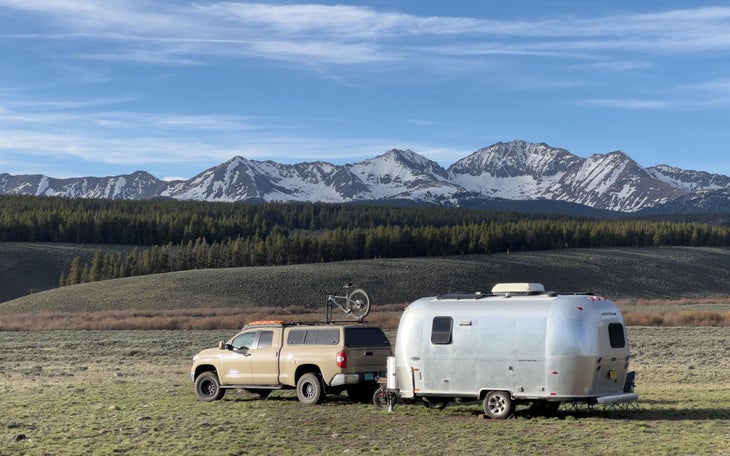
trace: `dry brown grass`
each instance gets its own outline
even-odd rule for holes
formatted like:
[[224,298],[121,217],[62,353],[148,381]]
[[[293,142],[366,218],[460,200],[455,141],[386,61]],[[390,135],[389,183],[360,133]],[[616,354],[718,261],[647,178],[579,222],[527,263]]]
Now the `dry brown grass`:
[[[285,308],[277,307],[260,307],[254,311],[237,308],[207,308],[164,310],[132,310],[81,312],[44,312],[4,315],[0,321],[0,331],[90,330],[192,330],[237,329],[252,321],[261,320],[305,321],[311,322],[324,320],[324,313],[312,313],[311,309],[298,306],[290,306]],[[386,329],[393,329],[397,327],[403,305],[382,306],[369,314],[368,323],[376,324]]]
[[718,297],[704,298],[699,299],[695,298],[663,299],[664,300],[642,298],[629,300],[627,299],[619,299],[614,302],[621,307],[628,306],[648,307],[657,305],[678,306],[693,306],[711,303],[711,304],[730,305],[730,296],[716,296]]
[[[301,306],[287,307],[260,307],[253,309],[231,308],[207,308],[160,310],[129,310],[82,312],[41,312],[4,315],[0,321],[0,331],[90,330],[211,330],[220,329],[235,330],[252,321],[261,320],[275,320],[313,322],[321,321],[325,318],[323,312],[313,313],[312,309]],[[660,303],[647,301],[640,307],[623,305],[622,311],[626,324],[632,326],[649,326],[730,327],[730,311],[720,311],[692,309],[692,303],[683,303],[687,310],[654,310],[661,307]],[[388,329],[396,329],[402,312],[407,304],[378,305],[368,316],[367,322]],[[335,312],[334,319],[341,318]],[[640,310],[646,308],[651,310]]]
[[623,315],[627,325],[642,326],[693,326],[730,327],[730,312],[718,312],[703,310],[688,310],[686,311],[662,312],[625,312]]

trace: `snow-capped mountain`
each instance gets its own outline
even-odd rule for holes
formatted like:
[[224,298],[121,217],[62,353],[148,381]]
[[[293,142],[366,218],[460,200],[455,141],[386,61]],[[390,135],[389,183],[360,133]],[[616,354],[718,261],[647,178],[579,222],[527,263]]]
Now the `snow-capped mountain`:
[[624,153],[619,152],[580,158],[563,149],[557,149],[544,144],[534,144],[521,141],[515,141],[508,143],[498,143],[475,153],[457,162],[448,169],[454,177],[454,182],[465,189],[482,195],[517,200],[531,200],[546,199],[577,203],[596,208],[625,212],[633,212],[643,208],[656,206],[684,194],[681,189],[674,188],[671,184],[658,180]]
[[475,207],[479,201],[500,199],[528,201],[555,201],[581,204],[592,208],[623,212],[651,211],[684,212],[715,212],[730,209],[730,177],[698,171],[687,171],[665,165],[645,169],[621,151],[581,158],[564,149],[516,140],[483,148],[452,164],[448,169],[410,150],[391,150],[376,157],[352,164],[336,165],[324,162],[312,162],[287,165],[269,161],[259,161],[238,157],[204,171],[190,179],[167,182],[141,171],[123,176],[58,179],[40,175],[13,176],[0,173],[0,194],[19,194],[116,199],[143,199],[164,197],[185,200],[224,201],[279,201],[344,202],[382,200],[412,200],[418,202]]
[[689,191],[714,190],[722,189],[730,187],[730,177],[722,175],[714,174],[702,171],[684,170],[666,165],[658,165],[647,169],[650,174],[657,179],[668,183],[674,187]]
[[119,199],[150,199],[158,196],[161,189],[165,187],[167,183],[144,171],[138,171],[128,175],[105,177],[92,177],[57,179],[43,175],[25,175],[13,176],[5,173],[0,175],[0,194],[20,194],[92,198]]

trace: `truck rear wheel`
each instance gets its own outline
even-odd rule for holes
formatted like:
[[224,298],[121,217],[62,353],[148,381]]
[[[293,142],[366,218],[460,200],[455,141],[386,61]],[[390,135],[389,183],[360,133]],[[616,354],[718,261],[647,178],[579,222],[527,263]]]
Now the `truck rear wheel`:
[[484,399],[483,405],[483,409],[486,415],[493,419],[506,419],[511,415],[514,409],[514,404],[509,393],[504,391],[489,391]]
[[200,374],[196,379],[194,384],[196,393],[200,400],[209,402],[221,399],[225,393],[225,389],[221,388],[219,380],[216,373],[213,371],[207,371]]
[[319,376],[313,373],[307,373],[302,375],[298,381],[296,386],[297,396],[300,402],[305,405],[312,405],[320,403],[323,401],[325,396],[324,392],[324,388]]

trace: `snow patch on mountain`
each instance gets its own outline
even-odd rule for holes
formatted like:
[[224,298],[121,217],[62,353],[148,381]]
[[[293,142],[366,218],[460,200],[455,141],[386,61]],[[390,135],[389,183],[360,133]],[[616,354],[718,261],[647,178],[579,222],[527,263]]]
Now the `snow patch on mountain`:
[[621,151],[581,158],[564,149],[517,140],[482,148],[444,169],[439,164],[412,151],[394,149],[376,157],[352,164],[336,165],[320,161],[292,164],[252,160],[237,156],[222,164],[208,169],[187,180],[163,181],[143,171],[123,176],[59,179],[38,175],[16,176],[0,173],[0,194],[16,194],[121,199],[144,199],[166,197],[184,200],[219,201],[304,201],[338,203],[353,201],[401,199],[455,206],[471,200],[488,199],[529,200],[556,200],[616,211],[633,212],[682,200],[677,210],[690,206],[696,196],[701,207],[724,207],[723,199],[730,193],[730,177],[698,171],[687,171],[663,165],[645,169]]

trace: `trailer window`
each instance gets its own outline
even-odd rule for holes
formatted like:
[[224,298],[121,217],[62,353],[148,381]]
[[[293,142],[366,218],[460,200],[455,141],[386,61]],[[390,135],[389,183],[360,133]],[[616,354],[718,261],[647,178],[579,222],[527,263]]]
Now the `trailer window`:
[[610,344],[612,348],[624,348],[625,344],[624,329],[622,323],[610,323],[608,326],[609,337],[610,339]]
[[432,344],[450,344],[452,340],[452,335],[453,321],[452,317],[434,317],[432,324],[431,339]]

